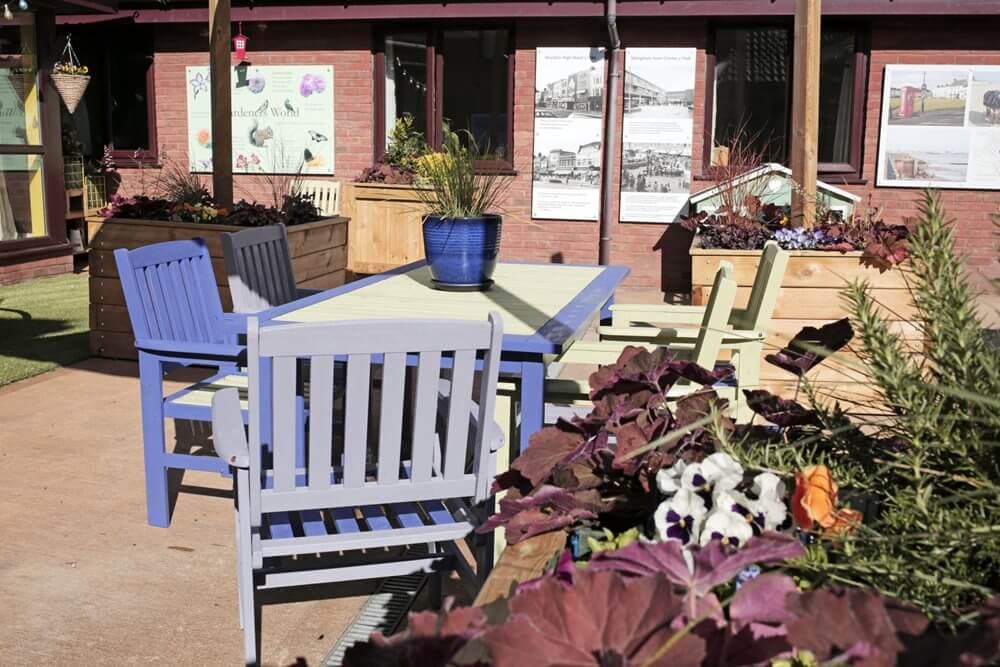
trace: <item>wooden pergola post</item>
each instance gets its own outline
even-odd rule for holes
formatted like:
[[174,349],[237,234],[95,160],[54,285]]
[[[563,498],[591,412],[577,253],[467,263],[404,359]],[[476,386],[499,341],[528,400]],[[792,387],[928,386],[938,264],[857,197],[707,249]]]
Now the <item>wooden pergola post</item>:
[[821,0],[796,0],[794,27],[793,96],[792,113],[791,160],[792,177],[797,187],[793,190],[791,199],[792,207],[791,221],[794,226],[812,227],[816,219],[819,113],[821,16]]
[[212,135],[213,195],[216,206],[231,209],[233,202],[231,73],[230,69],[231,9],[230,0],[209,0],[209,43],[212,117],[211,121]]

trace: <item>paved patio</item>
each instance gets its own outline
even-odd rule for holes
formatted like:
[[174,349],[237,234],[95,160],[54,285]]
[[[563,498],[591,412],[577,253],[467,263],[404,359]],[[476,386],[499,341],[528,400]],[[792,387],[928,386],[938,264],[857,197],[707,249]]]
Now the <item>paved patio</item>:
[[[0,597],[0,665],[73,664],[242,665],[242,633],[238,626],[233,520],[230,481],[213,474],[187,472],[183,476],[171,529],[154,528],[146,525],[136,364],[93,359],[0,389]],[[277,601],[263,608],[263,662],[268,665],[318,665],[362,604],[370,588],[368,584],[335,588],[342,597],[333,600]],[[168,425],[168,442],[173,438],[172,426]]]

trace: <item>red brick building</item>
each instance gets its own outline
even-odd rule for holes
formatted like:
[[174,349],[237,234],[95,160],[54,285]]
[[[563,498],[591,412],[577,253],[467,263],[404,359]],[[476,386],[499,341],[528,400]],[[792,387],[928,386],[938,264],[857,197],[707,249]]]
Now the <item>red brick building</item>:
[[[462,91],[508,121],[506,131],[495,131],[497,142],[506,147],[514,183],[505,202],[503,256],[513,259],[591,263],[598,261],[599,223],[531,219],[536,48],[564,46],[606,46],[608,41],[604,2],[406,2],[390,3],[357,2],[297,5],[286,2],[233,6],[233,20],[249,38],[250,59],[254,65],[332,64],[335,72],[335,179],[351,180],[374,161],[384,143],[387,113],[406,111],[407,101],[386,105],[386,45],[424,50],[428,67],[414,74],[437,103],[414,114],[431,139],[440,134],[440,118],[451,116],[448,106],[463,106]],[[920,190],[876,186],[875,167],[878,150],[884,67],[889,64],[1000,65],[1000,0],[824,0],[820,150],[821,178],[881,205],[889,222],[914,214]],[[616,6],[622,47],[692,47],[697,49],[691,190],[695,192],[712,184],[703,176],[711,145],[749,116],[775,162],[786,162],[791,101],[792,0],[621,0]],[[61,30],[71,30],[83,60],[103,64],[107,76],[88,92],[91,135],[83,142],[93,155],[106,143],[114,147],[126,190],[155,175],[158,159],[185,159],[187,148],[185,67],[207,64],[207,10],[204,3],[168,2],[124,2],[114,15],[59,17]],[[622,117],[619,103],[610,221],[610,261],[632,267],[628,286],[653,290],[686,291],[688,234],[675,225],[622,223],[617,219]],[[998,277],[998,245],[990,215],[1000,212],[1000,191],[950,189],[944,197],[971,265],[989,277]],[[721,65],[765,72],[754,89],[717,78]],[[236,177],[236,197],[247,196],[245,177]]]

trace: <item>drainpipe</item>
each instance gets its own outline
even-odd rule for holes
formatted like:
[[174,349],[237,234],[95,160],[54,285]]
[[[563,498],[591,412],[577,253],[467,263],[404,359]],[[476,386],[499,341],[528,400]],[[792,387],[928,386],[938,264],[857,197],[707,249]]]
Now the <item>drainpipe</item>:
[[605,128],[603,140],[602,193],[602,205],[599,226],[599,264],[606,265],[610,262],[611,242],[611,215],[613,199],[613,172],[615,160],[615,147],[617,135],[617,98],[618,82],[621,77],[619,61],[621,42],[616,23],[616,0],[606,0],[605,17],[607,25],[610,47],[608,51],[609,65],[608,82],[605,91]]

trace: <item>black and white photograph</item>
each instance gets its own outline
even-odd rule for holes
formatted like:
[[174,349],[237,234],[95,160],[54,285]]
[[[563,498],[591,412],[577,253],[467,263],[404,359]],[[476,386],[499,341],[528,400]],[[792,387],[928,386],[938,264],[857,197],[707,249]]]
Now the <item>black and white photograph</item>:
[[624,107],[621,188],[621,220],[632,222],[669,223],[675,221],[685,206],[691,188],[691,159],[693,99],[695,75],[695,50],[683,48],[631,48],[626,50],[624,85]]
[[536,218],[578,220],[596,220],[598,215],[603,117],[603,96],[605,69],[603,49],[587,47],[539,48],[536,52],[536,74],[533,161],[532,216]]

